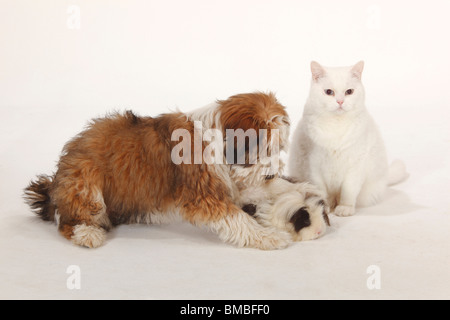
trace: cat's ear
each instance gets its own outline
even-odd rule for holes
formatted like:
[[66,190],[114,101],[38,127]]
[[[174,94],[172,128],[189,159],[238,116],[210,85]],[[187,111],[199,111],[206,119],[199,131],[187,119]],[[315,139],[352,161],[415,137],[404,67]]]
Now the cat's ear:
[[360,80],[361,80],[362,73],[364,68],[364,61],[360,61],[352,67],[351,71],[353,76]]
[[316,81],[321,78],[325,76],[325,70],[318,62],[314,61],[311,62],[311,67],[312,77],[314,81]]

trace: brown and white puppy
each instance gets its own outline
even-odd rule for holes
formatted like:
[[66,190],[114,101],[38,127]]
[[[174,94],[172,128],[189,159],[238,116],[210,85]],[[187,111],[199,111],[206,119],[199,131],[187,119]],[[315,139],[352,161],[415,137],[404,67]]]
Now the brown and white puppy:
[[[42,219],[56,222],[60,233],[75,244],[88,247],[97,247],[103,244],[106,238],[106,232],[114,226],[125,223],[161,223],[181,219],[198,226],[205,226],[219,235],[222,240],[240,247],[252,247],[266,250],[286,247],[292,239],[289,233],[267,225],[262,225],[241,209],[241,191],[266,184],[266,175],[278,176],[281,166],[274,166],[274,162],[263,162],[259,152],[252,152],[250,147],[233,146],[239,135],[227,135],[229,131],[255,132],[259,143],[256,149],[270,155],[286,148],[289,131],[289,120],[284,107],[278,102],[273,94],[254,93],[237,95],[190,113],[176,113],[164,114],[157,117],[138,117],[130,111],[93,120],[88,128],[65,145],[54,176],[40,176],[25,189],[25,199]],[[221,148],[211,148],[212,132],[217,141],[225,144]],[[233,152],[244,155],[244,162],[229,161],[237,155],[230,156]],[[249,163],[249,154],[256,154],[256,162]]]

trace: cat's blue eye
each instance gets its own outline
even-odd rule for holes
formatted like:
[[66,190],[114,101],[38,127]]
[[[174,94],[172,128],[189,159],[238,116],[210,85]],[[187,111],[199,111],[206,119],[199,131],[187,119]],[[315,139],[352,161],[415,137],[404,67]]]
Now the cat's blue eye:
[[345,93],[346,95],[350,95],[354,93],[354,89],[348,89]]
[[334,95],[334,91],[330,89],[326,89],[325,92],[326,94],[332,96],[330,95]]

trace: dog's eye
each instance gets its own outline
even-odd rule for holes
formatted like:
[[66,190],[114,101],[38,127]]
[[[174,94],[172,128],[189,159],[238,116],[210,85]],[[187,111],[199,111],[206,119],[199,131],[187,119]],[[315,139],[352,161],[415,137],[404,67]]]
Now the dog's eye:
[[326,89],[325,92],[327,95],[332,96],[334,95],[334,91],[330,89]]
[[354,93],[354,89],[349,89],[344,93],[347,95],[352,95]]

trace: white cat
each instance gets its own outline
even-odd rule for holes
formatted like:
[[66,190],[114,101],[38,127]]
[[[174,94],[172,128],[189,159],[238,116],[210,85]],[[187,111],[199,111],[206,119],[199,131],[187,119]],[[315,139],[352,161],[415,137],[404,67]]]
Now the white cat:
[[310,94],[305,106],[303,116],[295,131],[290,149],[289,162],[289,175],[295,178],[313,183],[321,189],[326,192],[330,206],[338,216],[349,216],[355,214],[355,206],[368,206],[373,205],[381,199],[388,185],[394,184],[404,180],[407,176],[404,165],[400,160],[395,161],[389,167],[383,141],[376,125],[365,106],[365,93],[361,78],[364,65],[364,61],[358,62],[355,66],[334,68],[324,67],[315,61],[311,63],[312,78]]

